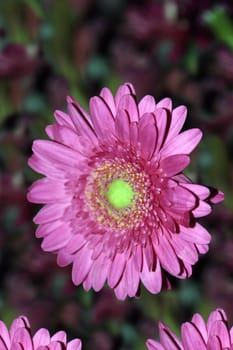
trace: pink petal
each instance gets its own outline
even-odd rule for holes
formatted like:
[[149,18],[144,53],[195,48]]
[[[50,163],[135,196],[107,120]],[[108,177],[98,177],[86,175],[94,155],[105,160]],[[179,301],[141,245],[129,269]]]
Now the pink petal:
[[181,155],[173,155],[162,159],[160,163],[160,166],[163,170],[165,174],[165,176],[169,177],[174,175],[180,172],[187,167],[190,162],[190,160],[189,156],[180,154]]
[[157,107],[154,113],[153,113],[155,117],[157,129],[158,131],[158,137],[157,142],[156,149],[157,153],[161,148],[166,138],[167,126],[168,120],[167,113],[164,109],[158,108],[158,105]]
[[131,122],[137,121],[139,120],[138,107],[133,96],[131,95],[126,95],[122,96],[119,102],[118,109],[119,110],[125,110],[128,112],[129,116]]
[[10,337],[10,339],[13,339],[14,337],[14,335],[18,328],[24,328],[26,327],[30,329],[30,327],[28,319],[24,316],[20,316],[14,320],[11,325],[9,333]]
[[157,108],[164,108],[169,110],[170,112],[172,109],[172,102],[170,98],[165,98],[161,100],[157,103]]
[[166,144],[161,151],[163,157],[166,157],[177,154],[190,154],[200,141],[202,136],[202,132],[198,129],[191,129],[185,131],[173,138],[167,143]]
[[57,264],[61,267],[67,266],[67,265],[71,264],[73,260],[73,256],[64,252],[64,249],[57,252],[58,255],[57,256]]
[[186,119],[187,113],[187,108],[184,106],[179,106],[172,111],[172,116],[170,125],[168,133],[166,140],[166,143],[177,135],[178,135],[183,126]]
[[29,329],[23,328],[18,328],[15,332],[13,337],[12,342],[19,343],[21,344],[23,348],[29,350],[33,350],[33,346],[31,336],[28,330]]
[[29,158],[28,163],[28,164],[31,168],[39,173],[44,175],[52,179],[64,179],[64,171],[53,167],[55,166],[50,162],[40,158],[34,154]]
[[143,267],[141,272],[140,275],[141,280],[144,285],[151,293],[156,294],[160,292],[162,285],[162,274],[160,264],[158,259],[156,259],[156,263],[155,270],[151,271],[148,267],[147,261],[144,253],[143,258]]
[[154,123],[154,119],[152,114],[148,113],[143,115],[139,122],[139,130],[138,141],[141,145],[142,155],[145,160],[150,160],[154,153],[157,142],[157,129]]
[[183,261],[188,263],[192,265],[196,263],[198,260],[198,254],[196,249],[194,245],[186,241],[185,241],[179,237],[179,234],[174,234],[173,237],[172,241],[172,245],[175,250],[177,256]]
[[171,188],[165,189],[164,190],[164,195],[167,200],[170,204],[171,210],[180,211],[189,211],[195,207],[196,203],[196,199],[192,192],[189,191],[183,187],[179,185]]
[[120,280],[125,268],[126,260],[125,254],[123,252],[122,254],[118,253],[119,254],[116,254],[112,262],[112,265],[111,265],[108,277],[108,285],[111,287],[109,288],[114,288]]
[[70,342],[68,342],[67,346],[67,350],[81,350],[82,346],[82,343],[80,339],[75,339],[71,340]]
[[100,95],[104,100],[109,107],[111,111],[113,116],[117,115],[116,114],[116,110],[115,101],[113,96],[111,92],[108,88],[105,87],[101,90]]
[[65,113],[62,111],[57,110],[54,112],[54,116],[56,120],[59,125],[69,127],[74,130],[76,130],[72,121],[70,117],[67,113]]
[[118,108],[118,105],[121,99],[124,95],[135,95],[135,91],[133,85],[130,83],[125,83],[125,84],[120,86],[117,91],[115,97],[116,108],[117,106]]
[[203,338],[206,343],[207,343],[208,336],[207,331],[206,324],[201,315],[197,313],[195,314],[194,314],[192,318],[192,322],[200,332],[201,333]]
[[8,345],[10,346],[7,346],[5,341],[4,340],[1,336],[1,332],[0,335],[0,348],[1,350],[5,350],[12,349],[11,344]]
[[163,268],[171,274],[178,277],[178,274],[179,276],[181,270],[179,261],[173,247],[171,245],[165,234],[159,239],[159,243],[158,245],[154,244],[154,248],[158,256],[160,262]]
[[96,135],[91,122],[90,117],[87,113],[81,106],[78,102],[74,100],[70,97],[67,98],[68,106],[68,111],[74,125],[75,125],[77,132],[78,130],[79,135],[82,135],[88,138],[93,144],[97,144],[97,140]]
[[90,99],[90,111],[91,119],[93,123],[94,129],[96,133],[100,139],[104,139],[114,134],[115,125],[114,123],[114,119],[110,109],[102,99],[96,96]]
[[139,281],[140,283],[139,276],[139,272],[136,268],[133,258],[131,257],[127,262],[124,274],[125,274],[125,276],[127,287],[127,295],[131,297],[134,297],[137,293],[139,286]]
[[50,223],[48,222],[54,221],[62,217],[66,208],[66,205],[65,205],[54,203],[50,204],[48,204],[44,205],[33,219],[34,223],[39,224]]
[[141,100],[138,105],[139,113],[140,118],[143,114],[148,113],[154,112],[156,105],[154,97],[150,95],[145,95]]
[[148,349],[149,350],[168,350],[165,348],[159,343],[158,342],[151,339],[149,339],[146,341],[146,345]]
[[180,234],[179,232],[180,238],[181,238],[190,242],[200,244],[209,244],[211,240],[211,237],[207,230],[198,223],[194,223],[196,224],[192,227],[185,227],[180,225]]
[[221,191],[217,191],[217,193],[210,197],[209,201],[211,202],[209,203],[215,204],[220,202],[224,200],[224,193]]
[[129,118],[128,113],[124,110],[119,110],[116,116],[115,125],[115,131],[117,138],[123,142],[129,143],[130,141],[130,137],[129,122]]
[[192,192],[202,200],[206,199],[210,195],[210,191],[207,187],[200,185],[191,183],[187,183],[183,184],[182,182],[182,186],[188,189]]
[[203,338],[198,330],[197,330],[196,326],[191,323],[185,322],[187,323],[182,324],[181,329],[182,342],[185,349],[194,350],[198,350],[196,349],[202,350],[206,350],[206,346],[204,341]]
[[93,263],[93,261],[91,258],[92,251],[86,248],[82,249],[75,254],[72,270],[72,280],[75,285],[77,285],[81,284],[89,272]]
[[220,341],[218,336],[210,336],[208,339],[207,346],[206,350],[223,350],[223,348]]
[[49,344],[50,342],[50,335],[48,330],[44,328],[42,328],[38,330],[33,337],[34,350],[35,349],[36,349],[40,346],[45,346]]
[[93,288],[96,292],[100,291],[103,287],[108,275],[111,264],[111,260],[106,258],[104,254],[103,254],[99,256],[99,258],[94,261],[92,267],[90,271],[90,276],[92,283]]
[[211,209],[210,205],[203,201],[200,201],[198,205],[198,207],[193,210],[192,211],[192,215],[193,213],[194,217],[202,217],[208,215],[210,212],[211,214],[212,209]]
[[64,186],[65,185],[61,182],[57,181],[56,182],[51,180],[47,178],[43,178],[36,181],[32,184],[29,190],[29,192],[27,196],[28,200],[33,203],[52,203],[56,201],[64,201],[66,197]]
[[48,162],[52,163],[54,167],[60,169],[75,168],[75,172],[79,167],[80,163],[80,159],[82,159],[82,156],[76,151],[66,146],[52,141],[46,140],[37,140],[33,142],[32,150],[39,158],[44,159]]
[[181,343],[177,337],[164,323],[160,322],[159,323],[159,333],[161,342],[165,348],[167,350],[183,350]]
[[138,142],[138,124],[137,122],[134,122],[130,123],[130,141],[131,145],[135,147],[136,148],[137,148]]
[[217,320],[216,321],[212,323],[210,328],[209,329],[209,336],[213,336],[216,335],[220,339],[223,350],[225,348],[229,348],[231,344],[230,343],[230,337],[228,329],[226,324],[225,321]]
[[69,226],[65,223],[59,227],[51,233],[45,237],[41,245],[41,247],[44,251],[49,252],[54,252],[66,246],[72,236]]
[[[8,349],[9,347],[10,349],[10,339],[8,330],[6,326],[3,321],[0,320],[0,342],[2,338],[2,341],[3,339],[5,345],[3,346]],[[2,346],[4,345],[0,343],[0,349],[1,347]]]
[[51,342],[48,346],[49,350],[63,350],[64,348],[64,346],[59,342]]

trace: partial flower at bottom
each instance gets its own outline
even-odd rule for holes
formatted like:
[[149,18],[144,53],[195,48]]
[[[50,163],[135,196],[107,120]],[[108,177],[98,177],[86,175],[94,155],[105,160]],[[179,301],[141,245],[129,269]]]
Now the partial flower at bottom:
[[65,331],[60,331],[56,332],[52,337],[48,330],[44,328],[39,329],[33,336],[31,335],[30,324],[28,320],[25,316],[20,316],[12,322],[9,331],[4,322],[0,320],[0,349],[3,350],[67,350],[81,350],[82,345],[80,339],[74,339],[68,342],[67,341],[67,337]]
[[152,96],[147,95],[137,103],[134,88],[131,84],[127,83],[119,87],[114,97],[108,88],[103,88],[100,95],[90,99],[90,114],[86,112],[77,101],[68,96],[68,113],[55,111],[55,123],[45,128],[51,140],[35,140],[32,148],[34,153],[29,160],[29,166],[46,177],[35,182],[29,190],[28,201],[45,204],[33,220],[39,226],[35,236],[43,238],[42,250],[57,253],[57,262],[61,267],[73,263],[72,278],[75,285],[82,284],[87,291],[91,288],[98,292],[107,283],[119,299],[124,299],[128,296],[133,297],[139,294],[140,282],[152,293],[159,293],[162,287],[170,288],[166,272],[179,278],[189,277],[192,273],[192,265],[196,263],[199,255],[207,252],[211,237],[204,227],[196,222],[196,218],[204,216],[211,212],[210,204],[219,202],[224,198],[222,193],[194,183],[181,172],[190,162],[189,155],[200,141],[202,134],[198,128],[181,132],[187,113],[185,105],[173,109],[171,100],[166,98],[157,103]]
[[219,350],[233,350],[233,327],[230,329],[227,322],[227,317],[223,309],[216,309],[215,311],[211,312],[206,323],[200,314],[194,314],[191,321],[181,325],[181,340],[162,322],[159,323],[159,330],[160,342],[151,339],[147,340],[147,346],[148,350]]

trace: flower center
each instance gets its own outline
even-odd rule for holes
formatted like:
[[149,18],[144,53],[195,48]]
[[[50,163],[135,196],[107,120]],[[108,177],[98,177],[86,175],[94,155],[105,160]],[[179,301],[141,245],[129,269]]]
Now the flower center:
[[136,227],[147,213],[149,209],[149,204],[150,200],[148,196],[149,181],[148,177],[141,168],[140,165],[126,162],[123,160],[115,158],[112,162],[108,160],[94,168],[87,181],[85,191],[85,201],[91,216],[99,225],[114,231],[117,232],[124,231],[130,228]]
[[114,180],[110,183],[109,183],[107,192],[105,194],[109,202],[115,209],[120,210],[120,209],[128,207],[132,205],[132,200],[134,196],[134,193],[130,185],[125,181],[119,178]]

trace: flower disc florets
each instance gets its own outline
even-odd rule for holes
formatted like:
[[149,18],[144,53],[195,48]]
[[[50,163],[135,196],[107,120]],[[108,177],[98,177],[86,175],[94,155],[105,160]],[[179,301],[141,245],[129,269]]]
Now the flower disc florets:
[[87,291],[92,287],[97,291],[101,289],[106,281],[120,299],[138,294],[140,282],[152,293],[158,293],[162,287],[170,287],[164,270],[179,278],[189,277],[192,272],[192,265],[197,262],[199,253],[207,253],[210,234],[194,219],[211,213],[210,203],[217,203],[223,199],[223,194],[217,191],[213,192],[206,187],[192,183],[181,171],[190,163],[189,155],[201,139],[200,129],[193,129],[179,133],[186,119],[186,108],[182,106],[172,109],[171,100],[167,98],[156,104],[154,97],[147,95],[137,104],[133,85],[125,84],[118,89],[115,98],[106,87],[96,96],[90,100],[90,115],[72,98],[68,97],[68,114],[60,111],[55,112],[56,122],[45,129],[52,141],[38,140],[33,143],[33,154],[29,161],[30,167],[46,176],[33,184],[29,191],[28,197],[31,202],[46,204],[33,220],[39,225],[36,235],[43,238],[42,246],[43,250],[57,253],[59,265],[73,264],[72,275],[73,283],[82,284]]

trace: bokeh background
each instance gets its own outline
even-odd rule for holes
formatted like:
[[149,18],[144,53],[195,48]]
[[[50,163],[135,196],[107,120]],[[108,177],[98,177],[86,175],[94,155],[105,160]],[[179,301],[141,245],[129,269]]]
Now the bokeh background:
[[[47,327],[53,332],[60,329],[67,330],[69,339],[79,336],[83,341],[83,349],[114,350],[145,349],[145,338],[157,336],[157,320],[164,320],[178,335],[181,322],[188,320],[194,312],[200,312],[205,318],[214,307],[223,307],[227,312],[230,324],[233,324],[233,115],[233,1],[189,0],[140,1],[120,0],[0,0],[0,234],[0,317],[9,325],[13,318],[21,314],[29,316],[33,331],[41,327]],[[198,127],[204,131],[204,138],[192,157],[192,164],[185,172],[195,181],[219,188],[225,192],[226,198],[224,203],[216,206],[211,214],[200,221],[211,231],[213,237],[209,252],[194,266],[192,278],[185,281],[173,280],[174,289],[156,296],[148,294],[144,289],[140,299],[128,299],[124,302],[117,301],[112,291],[107,288],[98,293],[86,292],[80,287],[72,286],[69,269],[57,268],[55,256],[40,251],[40,241],[34,237],[35,227],[31,220],[40,207],[28,203],[26,199],[27,188],[39,176],[27,167],[27,160],[31,153],[31,142],[37,138],[45,138],[44,127],[53,121],[53,110],[66,108],[66,95],[71,94],[88,109],[88,99],[104,86],[108,86],[114,93],[119,84],[130,80],[135,86],[139,98],[146,94],[153,94],[157,100],[167,96],[172,98],[175,106],[182,104],[188,105],[189,113],[185,128]]]

